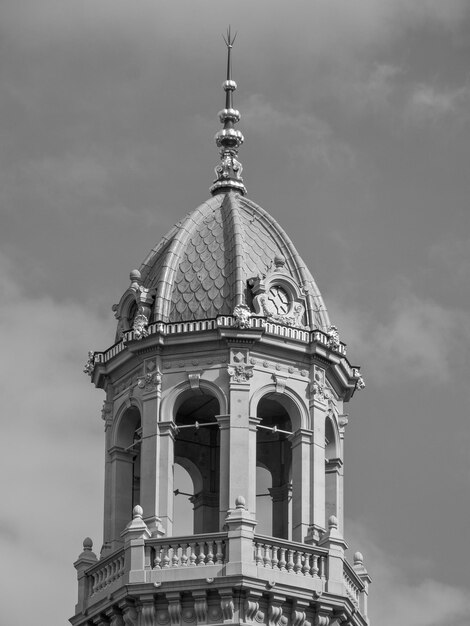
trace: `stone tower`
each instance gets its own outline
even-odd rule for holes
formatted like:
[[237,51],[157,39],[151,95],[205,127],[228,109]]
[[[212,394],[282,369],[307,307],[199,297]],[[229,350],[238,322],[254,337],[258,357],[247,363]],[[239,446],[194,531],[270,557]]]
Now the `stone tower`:
[[[104,390],[105,460],[104,540],[99,559],[89,538],[75,564],[78,577],[78,601],[72,625],[154,626],[226,626],[239,623],[272,626],[366,625],[369,577],[358,552],[352,565],[346,560],[343,533],[343,441],[347,419],[343,405],[363,383],[358,369],[348,362],[345,348],[329,318],[317,285],[285,232],[267,212],[246,197],[238,151],[244,137],[235,127],[241,116],[232,104],[236,85],[231,76],[232,38],[226,40],[228,54],[225,107],[218,115],[223,126],[215,137],[221,156],[209,199],[181,220],[130,275],[131,283],[114,309],[118,324],[115,344],[103,352],[90,352],[85,369],[95,386]],[[192,481],[193,534],[174,536],[175,464],[185,469]],[[256,531],[260,509],[269,510],[271,521],[267,535]]]

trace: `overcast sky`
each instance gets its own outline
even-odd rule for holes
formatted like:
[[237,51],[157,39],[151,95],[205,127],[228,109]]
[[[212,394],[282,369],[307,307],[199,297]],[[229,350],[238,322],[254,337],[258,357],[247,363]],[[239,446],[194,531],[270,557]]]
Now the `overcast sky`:
[[360,549],[374,581],[371,591],[371,624],[385,626],[467,625],[470,612],[469,576],[470,431],[468,406],[470,337],[470,3],[466,0],[355,0],[199,2],[134,0],[1,0],[0,7],[0,291],[1,373],[2,501],[0,527],[2,625],[62,624],[73,614],[77,588],[73,565],[87,534],[101,547],[103,459],[102,391],[95,390],[82,372],[88,349],[102,350],[112,344],[116,325],[111,309],[128,285],[128,276],[175,221],[207,199],[218,155],[212,138],[219,127],[217,112],[222,107],[225,52],[221,35],[229,24],[239,32],[234,51],[235,105],[241,112],[245,145],[239,150],[249,197],[269,211],[285,228],[314,275],[353,364],[361,364],[367,388],[352,399],[346,435],[346,538],[353,551]]

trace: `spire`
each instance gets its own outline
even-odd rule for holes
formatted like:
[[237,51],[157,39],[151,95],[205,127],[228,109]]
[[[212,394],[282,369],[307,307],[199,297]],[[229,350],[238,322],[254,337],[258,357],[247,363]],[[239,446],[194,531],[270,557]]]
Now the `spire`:
[[216,143],[220,150],[221,162],[215,168],[216,179],[210,189],[211,193],[215,194],[222,190],[234,189],[245,195],[246,191],[241,175],[242,171],[242,164],[237,160],[238,150],[244,139],[242,133],[233,127],[240,119],[240,112],[233,108],[233,93],[237,87],[236,81],[232,80],[231,52],[236,36],[231,36],[230,26],[224,39],[227,49],[227,77],[223,85],[226,96],[225,101],[225,108],[220,111],[218,115],[223,128],[216,133],[215,138]]

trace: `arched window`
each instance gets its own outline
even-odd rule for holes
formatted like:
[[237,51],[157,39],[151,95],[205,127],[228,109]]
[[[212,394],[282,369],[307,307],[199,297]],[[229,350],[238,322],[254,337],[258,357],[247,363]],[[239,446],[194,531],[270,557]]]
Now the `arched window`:
[[272,485],[268,490],[271,497],[272,536],[289,539],[291,534],[290,514],[291,490],[290,478],[292,455],[292,447],[288,437],[292,430],[292,423],[286,408],[277,400],[277,394],[273,393],[263,397],[258,404],[257,415],[261,420],[257,430],[257,466],[265,469],[271,475]]
[[[195,534],[219,531],[219,478],[220,456],[220,439],[218,423],[215,416],[219,414],[219,402],[214,396],[201,392],[195,392],[191,390],[183,394],[178,403],[174,420],[178,429],[176,434],[174,452],[175,464],[181,465],[190,475],[193,485],[194,491],[191,497],[194,511],[194,519],[193,526]],[[178,524],[175,516],[175,527]],[[176,495],[176,497],[189,497]]]

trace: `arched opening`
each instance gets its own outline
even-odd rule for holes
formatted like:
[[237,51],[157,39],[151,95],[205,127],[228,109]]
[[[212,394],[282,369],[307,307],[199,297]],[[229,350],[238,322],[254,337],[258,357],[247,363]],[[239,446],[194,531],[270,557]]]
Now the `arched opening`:
[[331,418],[327,416],[325,424],[325,519],[325,527],[328,528],[328,520],[331,515],[338,517],[338,505],[339,473],[341,462],[339,455],[334,425]]
[[[271,497],[271,534],[276,537],[289,539],[291,534],[291,526],[290,522],[291,512],[291,488],[290,477],[292,457],[292,448],[289,436],[292,432],[292,422],[286,409],[279,400],[278,395],[273,393],[263,397],[258,404],[257,411],[257,417],[261,419],[257,431],[257,466],[265,469],[270,475],[272,483],[268,490]],[[257,506],[260,498],[257,498]]]
[[113,538],[117,540],[127,524],[132,518],[132,510],[135,505],[140,504],[141,480],[141,417],[138,407],[132,406],[127,408],[119,420],[114,440],[115,444],[109,452],[112,469],[113,500],[113,510],[111,514],[114,521]]
[[[193,517],[193,529],[195,534],[219,531],[219,478],[220,456],[220,439],[218,423],[216,417],[220,411],[219,403],[216,397],[202,391],[196,392],[191,390],[183,394],[177,406],[174,420],[178,429],[175,439],[175,446],[174,450],[175,462],[182,466],[188,473],[191,479],[193,487],[193,492],[190,497],[194,512]],[[187,495],[175,494],[177,499],[183,497],[187,499]]]

